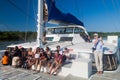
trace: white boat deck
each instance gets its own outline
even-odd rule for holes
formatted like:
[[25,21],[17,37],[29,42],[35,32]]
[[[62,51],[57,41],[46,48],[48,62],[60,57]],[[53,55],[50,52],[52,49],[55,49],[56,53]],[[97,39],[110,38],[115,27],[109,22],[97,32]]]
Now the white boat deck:
[[120,65],[116,71],[109,71],[105,72],[101,75],[95,74],[94,70],[93,73],[93,75],[88,79],[80,78],[82,77],[77,77],[70,75],[66,76],[68,77],[57,76],[53,76],[48,74],[42,73],[35,73],[34,71],[22,69],[23,68],[13,68],[10,66],[4,66],[0,64],[0,80],[120,80]]

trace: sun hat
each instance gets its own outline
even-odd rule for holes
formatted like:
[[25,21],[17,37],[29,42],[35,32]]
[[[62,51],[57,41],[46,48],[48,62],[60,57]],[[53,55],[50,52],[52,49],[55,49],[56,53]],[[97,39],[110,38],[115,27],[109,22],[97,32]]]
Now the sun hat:
[[98,36],[98,34],[96,33],[94,33],[94,36]]

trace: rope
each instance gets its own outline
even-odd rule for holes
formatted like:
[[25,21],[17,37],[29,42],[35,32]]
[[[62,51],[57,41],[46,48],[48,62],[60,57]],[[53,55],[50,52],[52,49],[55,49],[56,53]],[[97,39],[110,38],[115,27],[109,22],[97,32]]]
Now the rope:
[[[112,16],[111,15],[111,19],[110,19],[116,31],[119,31],[119,27],[118,29],[119,26],[117,27],[116,23],[112,20],[114,20]],[[111,0],[112,4],[111,6],[113,6],[114,10],[116,10],[117,12],[117,10],[114,0]],[[109,8],[104,0],[103,0],[103,4],[106,10],[108,10],[108,8]],[[115,19],[116,19],[117,19],[116,15],[115,17],[114,15]],[[119,4],[119,3],[118,2],[118,4]],[[116,20],[116,21],[117,21],[118,20]],[[118,21],[118,23],[119,23],[119,22]]]
[[19,7],[15,4],[16,3],[12,1],[14,0],[10,1],[12,0],[7,0],[9,3],[17,9],[26,16],[30,17],[33,21],[37,22],[37,20],[33,17],[24,11]]

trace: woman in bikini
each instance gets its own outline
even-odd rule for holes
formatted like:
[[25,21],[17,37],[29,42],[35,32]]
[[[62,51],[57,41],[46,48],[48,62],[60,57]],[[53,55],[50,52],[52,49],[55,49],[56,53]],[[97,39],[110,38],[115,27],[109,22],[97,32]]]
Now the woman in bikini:
[[30,69],[31,67],[35,62],[34,59],[34,53],[32,52],[32,48],[29,48],[28,51],[27,62]]

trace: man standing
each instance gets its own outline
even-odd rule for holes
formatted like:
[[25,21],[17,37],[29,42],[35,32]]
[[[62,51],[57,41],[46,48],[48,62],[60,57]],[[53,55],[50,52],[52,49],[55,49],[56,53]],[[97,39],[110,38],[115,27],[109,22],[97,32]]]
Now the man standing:
[[94,41],[93,39],[94,47],[94,51],[95,49],[94,53],[95,61],[97,70],[97,74],[102,74],[103,72],[103,41],[102,40],[98,38],[98,34],[95,33],[94,36]]

